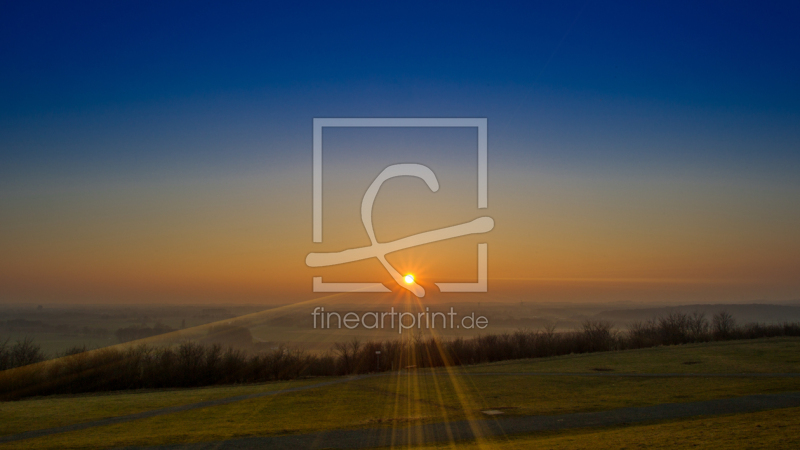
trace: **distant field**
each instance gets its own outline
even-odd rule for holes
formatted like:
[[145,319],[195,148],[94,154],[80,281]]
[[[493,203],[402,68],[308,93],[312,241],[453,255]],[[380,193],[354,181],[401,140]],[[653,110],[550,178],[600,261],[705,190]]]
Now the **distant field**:
[[188,329],[227,318],[268,309],[264,307],[259,308],[249,307],[214,308],[210,311],[206,307],[194,306],[85,306],[47,306],[40,310],[30,305],[12,306],[0,305],[0,342],[9,339],[12,343],[17,340],[31,337],[47,356],[53,357],[72,347],[85,346],[90,349],[104,347],[120,343],[115,334],[118,329],[133,326],[153,326],[158,323],[176,329],[184,327]]
[[[332,348],[335,343],[358,339],[362,341],[375,340],[393,340],[401,337],[397,329],[366,329],[362,327],[352,330],[336,325],[328,329],[315,328],[310,314],[314,307],[309,304],[294,304],[277,307],[210,308],[214,314],[209,316],[209,308],[187,306],[98,308],[86,307],[45,308],[41,311],[34,308],[0,309],[0,331],[0,341],[8,338],[11,342],[28,337],[33,339],[48,357],[54,357],[75,346],[85,346],[90,349],[115,345],[120,343],[114,333],[121,328],[162,324],[179,331],[147,338],[147,342],[156,345],[170,345],[186,340],[199,340],[208,336],[210,325],[236,323],[248,328],[255,343],[268,347],[283,345],[292,348],[299,348],[314,352],[324,352]],[[512,332],[522,328],[541,328],[549,324],[556,325],[561,330],[571,330],[580,325],[580,321],[596,313],[598,308],[586,311],[576,307],[568,310],[542,311],[528,306],[488,305],[478,307],[474,304],[438,305],[433,309],[445,311],[452,306],[459,312],[474,311],[492,318],[491,327],[484,331],[459,329],[434,330],[435,335],[446,338],[474,336],[478,334]],[[371,310],[363,305],[327,304],[323,302],[319,304],[335,311],[362,311]],[[105,330],[106,335],[89,335],[78,332],[85,327]],[[30,322],[28,327],[6,325],[6,320],[22,320]],[[429,336],[431,332],[423,329],[405,330],[404,337],[419,333]],[[419,304],[395,305],[399,311],[406,307],[415,312]],[[56,331],[60,328],[71,332]],[[520,316],[526,319],[513,319]]]
[[[321,353],[331,348],[335,342],[351,341],[354,337],[363,341],[398,339],[397,329],[378,329],[314,328],[311,313],[315,306],[324,306],[329,311],[369,311],[376,309],[371,305],[320,300],[279,306],[182,306],[178,305],[152,306],[47,306],[40,310],[30,305],[13,307],[0,305],[0,341],[9,338],[12,342],[30,336],[48,357],[52,357],[76,346],[85,346],[90,349],[119,344],[115,332],[122,328],[161,324],[182,332],[148,339],[148,343],[169,345],[184,339],[202,339],[208,335],[208,324],[241,323],[250,330],[254,341],[266,347],[283,345]],[[470,337],[480,334],[510,333],[521,329],[534,330],[552,326],[560,332],[578,329],[585,320],[607,320],[623,331],[630,322],[650,319],[676,311],[688,312],[703,311],[709,320],[714,313],[724,310],[731,312],[739,324],[755,321],[769,323],[800,320],[800,307],[784,305],[693,305],[640,309],[614,309],[613,305],[542,305],[525,302],[504,303],[494,301],[478,303],[464,302],[431,306],[434,311],[447,311],[451,306],[459,313],[474,312],[489,318],[489,327],[485,330],[435,329],[436,335],[443,338]],[[392,304],[399,310],[417,311],[419,304]],[[407,330],[403,334],[407,336],[414,332],[428,334],[425,330]],[[31,322],[26,326],[12,323],[20,320]],[[104,331],[98,335],[87,331]]]
[[[1,448],[95,448],[220,440],[237,437],[292,434],[340,428],[401,427],[414,423],[486,418],[480,411],[494,409],[509,415],[546,415],[608,410],[622,407],[651,405],[800,390],[800,378],[741,377],[654,378],[506,375],[469,375],[488,372],[631,373],[735,373],[800,372],[800,337],[745,341],[731,341],[499,363],[462,368],[391,373],[342,384],[265,397],[89,429],[3,444]],[[207,399],[323,381],[319,379],[282,384],[213,388],[36,399],[0,404],[0,420],[3,434],[66,424]],[[783,416],[778,411],[729,417],[719,417],[626,428],[624,433],[616,429],[583,431],[515,438],[506,448],[539,444],[554,448],[595,447],[595,438],[637,447],[651,438],[678,445],[681,439],[701,439],[697,427],[720,430],[726,423],[744,433],[754,416],[777,428],[764,443],[800,435],[797,421],[784,419],[786,430],[768,421]],[[663,440],[674,435],[673,441]]]
[[19,332],[6,332],[0,338],[0,342],[5,341],[7,338],[11,344],[18,340],[22,340],[26,338],[33,338],[35,344],[40,346],[43,353],[49,357],[54,357],[61,354],[68,349],[75,347],[85,347],[89,349],[101,348],[117,344],[118,340],[114,336],[102,337],[71,335],[67,335],[59,333],[41,333]]

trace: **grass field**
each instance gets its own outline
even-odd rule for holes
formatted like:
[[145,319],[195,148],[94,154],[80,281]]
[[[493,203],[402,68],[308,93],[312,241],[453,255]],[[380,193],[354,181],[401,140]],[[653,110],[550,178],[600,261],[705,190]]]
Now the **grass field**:
[[[686,448],[716,450],[743,449],[791,449],[800,448],[800,408],[789,408],[781,410],[677,421],[658,424],[620,427],[605,430],[585,429],[534,436],[519,436],[501,440],[488,440],[477,443],[460,444],[459,448],[466,450],[475,450],[489,448],[500,450],[509,450],[523,448],[541,448],[555,450],[681,449]],[[426,450],[453,448],[449,445],[417,447]]]
[[135,391],[75,396],[46,397],[17,402],[8,402],[0,403],[0,436],[33,430],[73,424],[101,418],[125,415],[161,408],[188,404],[202,401],[283,389],[315,383],[318,380],[298,380],[289,382],[281,382],[253,385],[171,390]]
[[766,339],[689,344],[677,346],[666,346],[630,351],[620,351],[571,355],[560,357],[510,361],[479,365],[465,368],[469,372],[590,372],[605,371],[634,373],[800,373],[800,338],[772,338]]
[[[780,338],[751,341],[732,341],[506,362],[462,368],[429,370],[385,374],[350,382],[188,411],[3,444],[0,448],[99,448],[130,445],[150,445],[217,440],[246,436],[282,435],[340,428],[401,427],[414,423],[486,418],[480,411],[491,409],[503,411],[504,415],[546,415],[607,410],[631,406],[641,406],[800,390],[800,378],[719,377],[677,378],[652,378],[513,375],[524,372],[591,373],[599,370],[605,373],[800,373],[800,338]],[[264,391],[324,381],[320,379],[258,385],[36,399],[0,404],[0,433],[9,434],[211,399]],[[764,442],[799,437],[798,422],[787,417],[787,410],[725,417],[716,417],[617,429],[573,431],[515,438],[505,445],[508,449],[535,443],[554,448],[597,447],[597,438],[612,448],[636,448],[655,439],[703,439],[710,431],[724,429],[726,423],[745,434],[753,420],[744,416],[763,417],[771,432]],[[783,429],[771,423],[769,417],[783,418]],[[512,373],[499,375],[473,375],[481,373]]]

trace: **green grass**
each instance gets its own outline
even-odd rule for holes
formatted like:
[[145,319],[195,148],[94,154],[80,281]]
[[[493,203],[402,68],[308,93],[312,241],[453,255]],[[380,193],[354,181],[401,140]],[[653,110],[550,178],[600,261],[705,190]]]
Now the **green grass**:
[[[461,443],[457,447],[464,450],[492,449],[497,450],[515,450],[521,448],[544,448],[554,450],[564,450],[675,449],[686,448],[716,450],[743,449],[800,449],[800,408],[788,408],[770,411],[676,421],[651,425],[623,426],[600,430],[594,429],[573,430],[524,436],[515,436],[502,440],[483,440],[479,442]],[[420,450],[435,450],[453,447],[449,444],[415,447]]]
[[[474,372],[590,372],[597,367],[622,372],[800,372],[793,360],[800,352],[800,338],[713,343],[502,363],[462,368],[386,374],[351,382],[261,398],[5,444],[2,448],[103,448],[111,446],[146,445],[217,440],[246,436],[303,433],[337,428],[402,427],[412,423],[433,422],[483,417],[481,409],[502,409],[506,415],[559,414],[722,398],[753,394],[800,390],[800,378],[645,378],[558,376],[493,375],[467,376]],[[100,395],[71,398],[47,398],[0,404],[0,419],[5,433],[85,421],[91,418],[112,416],[162,407],[283,387],[288,385],[268,385]],[[685,365],[684,361],[701,361],[697,364]]]
[[[689,402],[762,393],[800,390],[800,379],[794,378],[643,378],[575,377],[566,376],[548,377],[514,376],[495,376],[440,378],[435,382],[426,376],[410,382],[411,386],[405,386],[406,381],[402,380],[395,386],[387,386],[386,391],[396,391],[422,401],[432,401],[436,399],[446,406],[467,412],[471,410],[502,409],[506,414],[525,415],[545,415],[604,410],[624,407],[645,406],[663,403]],[[378,380],[369,380],[364,383],[374,383]]]
[[595,353],[523,360],[507,361],[464,368],[470,372],[594,372],[598,369],[624,373],[800,373],[800,338],[766,338],[754,340],[715,342],[674,346],[666,346],[636,350]]
[[214,387],[191,389],[179,389],[144,391],[133,391],[74,396],[44,397],[12,402],[0,402],[0,436],[78,423],[101,418],[119,416],[168,407],[194,403],[202,401],[277,390],[320,382],[317,380],[297,380],[299,381],[269,383],[237,386]]

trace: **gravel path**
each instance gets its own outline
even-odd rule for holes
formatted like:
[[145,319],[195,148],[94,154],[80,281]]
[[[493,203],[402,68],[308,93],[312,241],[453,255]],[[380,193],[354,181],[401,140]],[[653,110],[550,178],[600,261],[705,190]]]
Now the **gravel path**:
[[485,437],[510,435],[575,428],[602,427],[686,418],[707,415],[746,413],[789,407],[800,407],[800,392],[776,394],[757,395],[697,402],[660,404],[652,406],[627,408],[606,411],[548,416],[534,416],[512,417],[494,420],[488,419],[473,422],[461,421],[421,425],[402,429],[380,428],[329,431],[309,434],[243,438],[231,440],[206,443],[152,447],[126,447],[125,450],[230,450],[263,449],[278,450],[287,449],[343,449],[385,447],[402,447],[440,442],[472,440],[478,435]]

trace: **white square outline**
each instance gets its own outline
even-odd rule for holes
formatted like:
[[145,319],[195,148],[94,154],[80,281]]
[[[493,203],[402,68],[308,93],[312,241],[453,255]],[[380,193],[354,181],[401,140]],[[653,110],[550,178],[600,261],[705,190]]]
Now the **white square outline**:
[[[437,128],[474,127],[478,129],[478,209],[488,208],[488,153],[487,118],[313,118],[312,200],[313,243],[322,243],[322,130],[326,127],[374,127],[409,128],[416,127]],[[441,292],[487,292],[487,244],[478,244],[478,283],[434,283],[439,287]],[[389,292],[381,283],[323,283],[321,277],[313,277],[314,292],[351,292],[355,290],[363,292]]]

